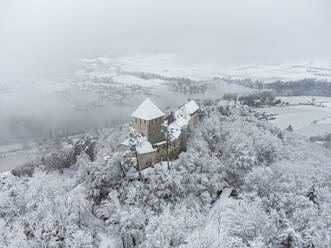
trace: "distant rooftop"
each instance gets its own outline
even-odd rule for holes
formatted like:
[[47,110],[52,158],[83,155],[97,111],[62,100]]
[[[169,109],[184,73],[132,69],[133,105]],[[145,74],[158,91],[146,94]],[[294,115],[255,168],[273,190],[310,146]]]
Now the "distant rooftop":
[[147,97],[144,101],[131,115],[133,117],[145,120],[150,120],[164,116],[164,113],[148,98]]

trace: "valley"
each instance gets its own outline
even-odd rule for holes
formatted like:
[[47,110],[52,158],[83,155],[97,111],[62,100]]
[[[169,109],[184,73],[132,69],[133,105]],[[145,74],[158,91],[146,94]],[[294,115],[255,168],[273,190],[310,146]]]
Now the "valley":
[[[49,151],[50,144],[58,143],[62,148],[72,136],[81,136],[88,133],[93,134],[102,129],[123,124],[129,122],[129,114],[146,96],[152,98],[163,110],[169,110],[184,103],[188,97],[200,98],[202,102],[220,101],[225,94],[246,95],[266,89],[277,80],[301,80],[307,77],[312,77],[316,80],[330,80],[328,72],[330,68],[329,63],[321,64],[310,63],[296,64],[271,64],[237,67],[221,67],[191,64],[182,62],[179,57],[171,54],[154,54],[124,57],[115,59],[107,58],[79,59],[75,64],[60,75],[55,77],[8,80],[0,80],[0,126],[2,131],[0,135],[0,170],[5,171],[30,161],[40,156],[40,151]],[[256,111],[275,116],[271,123],[280,129],[284,129],[291,125],[296,133],[308,137],[312,137],[331,133],[331,97],[315,96],[275,96],[287,105],[277,106],[264,106]],[[7,150],[13,145],[17,148]],[[256,82],[263,85],[260,88]],[[26,144],[30,144],[28,150]]]

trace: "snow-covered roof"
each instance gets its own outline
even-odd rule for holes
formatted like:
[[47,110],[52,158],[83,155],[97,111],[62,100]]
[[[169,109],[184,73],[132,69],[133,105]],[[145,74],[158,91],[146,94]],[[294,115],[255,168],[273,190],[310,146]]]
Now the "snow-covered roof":
[[164,114],[148,97],[144,101],[131,115],[133,117],[145,120],[151,120],[165,115]]
[[190,101],[176,111],[174,115],[175,115],[175,121],[169,125],[174,127],[175,124],[178,128],[180,128],[188,124],[188,122],[192,117],[191,115],[195,113],[199,108],[199,107],[195,101],[193,100]]
[[132,145],[136,145],[136,150],[138,153],[139,154],[143,154],[148,153],[156,151],[155,150],[152,146],[150,142],[148,141],[146,137],[140,137],[136,139],[127,138],[129,139],[124,140],[121,144],[129,147]]
[[172,140],[175,139],[176,139],[180,136],[181,132],[181,127],[184,126],[179,124],[182,124],[177,122],[181,121],[177,119],[171,123],[170,124],[168,127],[169,130],[171,130],[172,136]]
[[185,109],[188,114],[192,114],[196,112],[199,108],[198,104],[193,100],[190,101],[184,105],[184,107]]
[[174,139],[177,139],[181,133],[181,128],[186,125],[188,125],[189,120],[193,117],[191,115],[196,112],[199,108],[198,104],[193,100],[191,100],[191,101],[187,103],[179,109],[174,113],[175,117],[175,122],[174,120],[171,124],[170,122],[169,128],[172,129],[173,135],[172,135]]

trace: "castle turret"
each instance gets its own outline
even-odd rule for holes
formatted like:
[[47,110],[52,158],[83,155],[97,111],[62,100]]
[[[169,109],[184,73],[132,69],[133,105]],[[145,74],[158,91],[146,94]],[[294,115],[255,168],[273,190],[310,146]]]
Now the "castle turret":
[[162,135],[162,125],[164,122],[164,113],[147,97],[145,100],[131,115],[133,119],[133,127],[139,132],[144,135],[151,144],[159,142],[163,140]]

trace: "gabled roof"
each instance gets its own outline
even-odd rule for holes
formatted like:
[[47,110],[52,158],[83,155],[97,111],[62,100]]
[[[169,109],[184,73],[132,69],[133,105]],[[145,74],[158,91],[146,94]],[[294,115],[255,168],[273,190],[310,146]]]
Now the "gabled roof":
[[191,115],[196,112],[199,108],[198,104],[193,100],[190,101],[184,105],[184,107],[187,113]]
[[133,117],[145,120],[151,120],[165,115],[164,114],[148,97],[144,101],[131,115]]
[[192,117],[192,113],[193,114],[200,108],[198,104],[193,100],[191,100],[191,101],[187,103],[179,109],[174,113],[175,117],[175,119],[174,121],[170,123],[169,128],[172,129],[173,133],[173,137],[174,139],[178,138],[181,133],[181,128],[184,126],[188,125],[189,121]]

